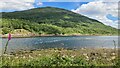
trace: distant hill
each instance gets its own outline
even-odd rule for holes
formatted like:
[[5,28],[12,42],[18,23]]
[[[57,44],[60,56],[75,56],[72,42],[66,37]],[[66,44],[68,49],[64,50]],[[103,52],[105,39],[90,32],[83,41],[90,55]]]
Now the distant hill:
[[6,33],[11,32],[17,29],[24,29],[30,32],[38,34],[46,34],[65,35],[65,34],[70,35],[74,34],[77,35],[117,35],[118,31],[118,30],[109,26],[107,26],[102,23],[98,21],[84,16],[73,12],[71,11],[59,8],[51,7],[41,7],[43,8],[38,8],[22,11],[10,12],[4,13],[6,12],[2,12],[2,18],[3,16],[2,23],[0,23],[1,26],[2,24],[1,30],[2,28],[2,34],[8,34]]

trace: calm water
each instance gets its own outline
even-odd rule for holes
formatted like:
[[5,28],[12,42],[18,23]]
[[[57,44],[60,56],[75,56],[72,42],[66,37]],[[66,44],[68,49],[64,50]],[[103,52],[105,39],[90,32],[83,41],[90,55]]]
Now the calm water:
[[[78,49],[84,47],[95,47],[99,48],[100,47],[113,48],[114,46],[113,40],[117,41],[116,42],[116,45],[119,45],[117,44],[118,42],[118,37],[116,36],[70,36],[68,37],[40,37],[24,38],[12,38],[9,43],[8,50],[9,52],[13,51],[26,50],[38,49],[49,48],[71,48],[69,49],[73,48],[77,48]],[[2,45],[4,48],[6,41],[7,43],[7,38],[3,38],[2,41]]]

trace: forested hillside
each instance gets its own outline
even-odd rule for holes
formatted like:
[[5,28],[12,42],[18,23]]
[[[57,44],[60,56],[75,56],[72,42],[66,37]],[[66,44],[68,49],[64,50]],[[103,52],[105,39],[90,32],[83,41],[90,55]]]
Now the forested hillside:
[[82,15],[72,12],[71,11],[59,8],[49,7],[44,7],[42,8],[38,8],[22,11],[10,12],[6,13],[2,12],[2,23],[1,21],[0,25],[2,25],[2,27],[0,29],[2,29],[2,34],[6,34],[13,31],[17,29],[24,29],[30,32],[38,34],[46,34],[65,35],[65,34],[70,35],[74,34],[79,35],[87,35],[85,34],[90,35],[116,35],[118,33],[117,29],[113,28],[109,26],[107,26],[96,20],[92,19],[91,19]]

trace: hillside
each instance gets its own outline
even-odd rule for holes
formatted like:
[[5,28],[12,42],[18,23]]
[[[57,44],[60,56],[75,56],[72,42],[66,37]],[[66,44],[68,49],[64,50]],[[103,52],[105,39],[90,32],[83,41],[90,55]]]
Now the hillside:
[[23,11],[9,12],[8,13],[2,12],[2,18],[3,16],[2,23],[0,23],[1,26],[2,24],[2,34],[6,34],[15,30],[20,29],[24,29],[30,32],[37,34],[48,34],[63,35],[67,34],[68,35],[116,35],[118,31],[116,31],[118,30],[109,26],[107,26],[96,20],[92,19],[89,18],[79,14],[72,12],[71,11],[59,8],[49,7],[43,7],[41,8],[37,8]]

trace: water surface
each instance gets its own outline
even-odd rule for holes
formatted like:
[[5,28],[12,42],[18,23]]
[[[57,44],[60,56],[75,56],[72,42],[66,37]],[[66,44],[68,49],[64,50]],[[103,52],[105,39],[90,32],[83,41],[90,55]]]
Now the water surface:
[[[12,38],[9,43],[8,50],[9,52],[23,50],[30,50],[37,49],[52,48],[62,48],[77,49],[86,47],[91,48],[98,48],[102,47],[109,48],[113,48],[114,46],[113,40],[115,40],[117,46],[118,44],[117,45],[118,41],[118,37],[116,36],[68,36],[66,37],[39,37],[23,38]],[[2,43],[3,49],[7,41],[7,38],[3,38],[2,41]]]

